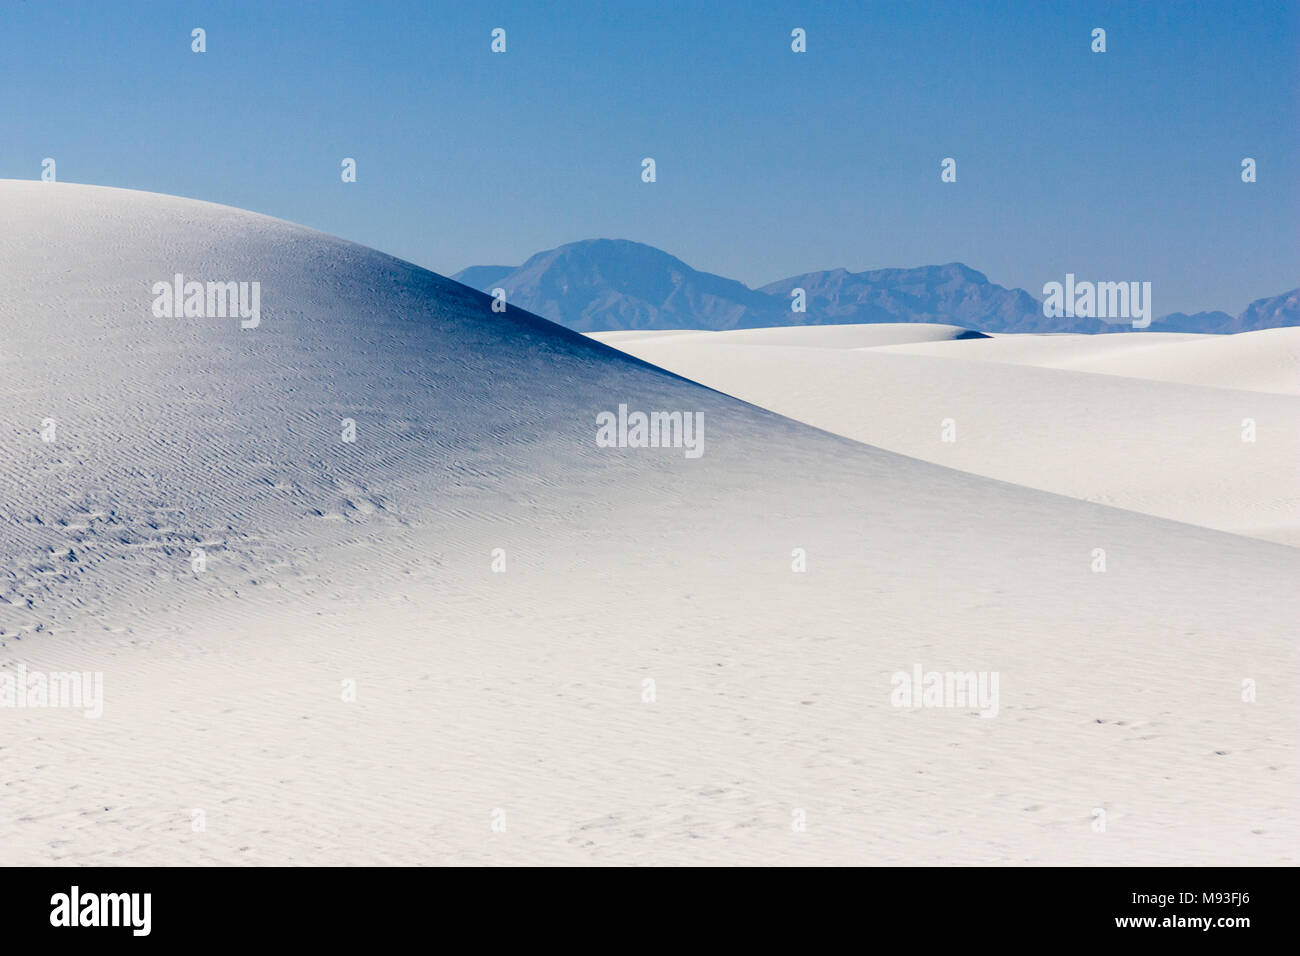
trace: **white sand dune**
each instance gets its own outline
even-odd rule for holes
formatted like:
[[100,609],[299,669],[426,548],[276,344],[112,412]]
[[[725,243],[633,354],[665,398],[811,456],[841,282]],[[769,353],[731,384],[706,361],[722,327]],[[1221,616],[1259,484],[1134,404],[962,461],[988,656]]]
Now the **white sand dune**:
[[[0,863],[1288,863],[1296,856],[1297,550],[977,477],[817,431],[681,379],[525,313],[492,314],[488,297],[391,257],[287,223],[200,202],[98,187],[2,182],[0,243],[0,553],[3,557],[0,669],[103,671],[104,716],[92,721],[69,709],[0,709]],[[199,280],[260,280],[262,320],[254,330],[226,318],[155,319],[150,288],[178,272]],[[706,453],[596,447],[595,415],[618,406],[703,413]],[[905,710],[891,705],[892,673],[925,670],[998,672],[998,716],[982,719],[973,706]],[[340,441],[343,418],[356,420],[356,442]],[[807,550],[807,572],[791,572],[795,548]],[[492,549],[505,549],[506,572],[492,573]],[[1092,571],[1094,548],[1106,549],[1108,571]],[[1256,682],[1257,701],[1242,702],[1242,680]],[[193,549],[207,552],[206,571],[192,571]],[[56,441],[41,441],[44,420],[57,422]]]
[[876,323],[743,329],[715,332],[688,330],[628,330],[588,333],[589,337],[620,348],[635,342],[653,342],[688,338],[696,345],[780,345],[819,348],[862,348],[989,338],[985,334],[958,326],[928,323]]
[[1206,336],[1188,333],[1147,333],[1125,332],[1105,334],[1082,334],[1060,333],[1038,334],[994,334],[980,340],[978,346],[958,350],[944,345],[942,340],[887,344],[891,350],[921,355],[1050,367],[1072,367],[1076,362],[1130,352],[1149,353],[1170,344],[1199,340]]
[[1048,367],[1212,387],[1300,395],[1300,328],[1290,327],[1224,335],[1156,333],[1120,333],[1101,335],[1000,335],[954,347],[942,341],[900,344],[896,350],[913,354]]
[[1079,370],[1207,386],[1295,395],[1300,395],[1300,328],[1290,327],[1255,331],[1223,336],[1199,336],[1194,340],[1167,346],[1150,358],[1136,353],[1119,353],[1082,360],[1070,366]]
[[[1155,357],[1203,344],[1192,342],[1143,347],[1115,341],[1098,347],[1112,363],[1128,357],[1132,376],[1085,374],[1072,368],[1042,367],[1037,362],[1062,362],[1074,336],[1002,336],[921,346],[847,349],[709,345],[693,337],[622,344],[630,353],[726,393],[836,434],[980,475],[1226,531],[1300,546],[1300,397],[1136,378],[1142,356]],[[1224,364],[1214,369],[1223,381],[1234,378],[1233,358],[1242,357],[1246,379],[1265,366],[1263,342],[1236,343],[1262,333],[1214,337],[1224,350]],[[1009,354],[1036,364],[1008,364],[987,355]],[[945,442],[941,423],[952,420],[956,441]],[[1254,421],[1254,441],[1243,441],[1243,422]],[[1084,342],[1076,349],[1098,355],[1098,348]],[[960,359],[964,348],[985,359]],[[1279,376],[1285,360],[1271,357]]]

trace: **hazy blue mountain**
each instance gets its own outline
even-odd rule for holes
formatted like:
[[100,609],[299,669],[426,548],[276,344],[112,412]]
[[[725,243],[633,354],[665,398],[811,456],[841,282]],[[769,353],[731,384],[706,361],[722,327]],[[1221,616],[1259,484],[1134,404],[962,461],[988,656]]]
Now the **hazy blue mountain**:
[[[627,240],[591,239],[537,253],[521,266],[472,266],[452,277],[479,290],[506,289],[507,302],[579,331],[690,328],[712,330],[769,326],[899,322],[947,323],[988,332],[1117,332],[1129,326],[1093,319],[1044,317],[1041,301],[1023,289],[1002,287],[963,263],[854,272],[842,268],[802,274],[752,289],[737,281],[695,269],[660,249]],[[1254,302],[1236,318],[1222,311],[1168,314],[1152,321],[1153,331],[1224,333],[1300,324],[1300,289]],[[806,312],[791,312],[791,291],[805,289]]]
[[[698,328],[715,330],[783,325],[907,322],[952,323],[990,331],[1075,331],[1088,320],[1046,320],[1039,302],[1025,291],[993,285],[984,275],[961,264],[855,273],[840,269],[794,277],[754,290],[737,281],[693,269],[680,260],[651,246],[624,240],[586,240],[536,254],[518,268],[502,273],[500,267],[471,267],[452,277],[487,292],[492,287],[504,288],[508,302],[578,330]],[[791,312],[790,291],[797,286],[806,289],[807,311]],[[1099,331],[1103,325],[1092,321],[1086,330]]]
[[1249,305],[1225,331],[1233,332],[1300,325],[1300,287],[1281,294],[1256,300]]
[[506,289],[507,302],[579,331],[639,329],[699,328],[714,330],[788,324],[773,298],[753,290],[737,281],[693,269],[677,258],[650,246],[625,240],[596,239],[573,243],[537,254],[517,268],[481,283],[482,267],[472,267],[452,277],[486,291],[493,286]]
[[1104,331],[1106,326],[1097,320],[1044,317],[1041,302],[1022,289],[1009,289],[990,282],[983,274],[958,262],[945,265],[874,270],[858,273],[840,269],[804,274],[773,282],[760,290],[788,303],[795,288],[804,288],[807,298],[807,315],[788,324],[923,322],[955,324],[989,332],[1019,332]]
[[1190,315],[1183,313],[1173,313],[1155,320],[1152,327],[1161,331],[1232,334],[1239,332],[1300,325],[1300,289],[1294,289],[1277,295],[1254,300],[1237,317],[1221,311],[1200,312]]
[[514,266],[494,265],[470,266],[450,277],[455,280],[479,290],[483,290],[498,283],[504,277],[515,270]]
[[1178,312],[1159,317],[1153,321],[1151,329],[1164,332],[1212,333],[1224,332],[1236,320],[1232,315],[1221,311],[1203,311],[1192,314]]

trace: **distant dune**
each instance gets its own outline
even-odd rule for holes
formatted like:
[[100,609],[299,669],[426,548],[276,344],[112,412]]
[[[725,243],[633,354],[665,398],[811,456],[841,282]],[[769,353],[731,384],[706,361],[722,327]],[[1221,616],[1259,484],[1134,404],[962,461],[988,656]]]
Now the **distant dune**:
[[[739,340],[736,333],[708,333],[617,341],[617,347],[703,384],[819,428],[916,457],[998,479],[1232,532],[1300,546],[1300,329],[1279,329],[1228,336],[1125,333],[1109,335],[1003,335],[970,339],[949,334],[907,338],[908,326],[766,329]],[[939,422],[951,418],[956,440],[943,442]],[[1246,421],[1254,423],[1253,441],[1242,440]],[[873,328],[882,330],[873,346],[867,341]]]
[[1121,333],[1083,338],[1076,336],[998,336],[980,344],[956,349],[942,345],[931,347],[918,341],[900,344],[899,352],[1079,370],[1151,380],[1283,394],[1300,395],[1300,328],[1279,328],[1221,336],[1161,333]]
[[[7,864],[774,863],[1295,863],[1300,834],[1296,801],[1297,549],[978,476],[838,436],[719,393],[705,367],[662,369],[516,308],[494,314],[490,297],[387,255],[286,222],[203,202],[100,187],[2,181],[0,336],[0,670],[103,672],[103,717],[65,709],[2,708],[0,859]],[[773,386],[841,410],[843,375],[858,375],[857,416],[885,430],[916,427],[937,439],[943,415],[958,420],[957,454],[979,447],[983,429],[1020,430],[1017,460],[1100,474],[1086,459],[1060,460],[1062,429],[1123,402],[1132,420],[1114,469],[1161,450],[1178,405],[1196,408],[1210,455],[1238,456],[1225,490],[1275,481],[1273,444],[1295,429],[1294,398],[864,349],[854,329],[834,348],[744,344],[699,348],[700,361],[774,353]],[[597,445],[596,416],[620,409],[701,414],[704,452]],[[157,315],[157,295],[179,273],[189,282],[260,282],[259,317]],[[918,669],[999,676],[997,708],[944,697],[938,706],[897,706],[895,677]],[[1244,414],[1260,419],[1260,444],[1227,450]],[[1174,493],[1199,474],[1173,455],[1165,466]],[[1257,702],[1242,703],[1243,678],[1259,683]],[[938,391],[922,403],[911,372]],[[1255,496],[1228,497],[1256,518]]]
[[736,330],[708,333],[689,330],[672,330],[640,333],[622,332],[591,333],[592,338],[620,347],[639,342],[653,343],[665,337],[695,336],[691,340],[692,345],[779,345],[820,348],[851,348],[988,338],[984,333],[949,325],[912,323],[880,323],[819,326],[799,326]]

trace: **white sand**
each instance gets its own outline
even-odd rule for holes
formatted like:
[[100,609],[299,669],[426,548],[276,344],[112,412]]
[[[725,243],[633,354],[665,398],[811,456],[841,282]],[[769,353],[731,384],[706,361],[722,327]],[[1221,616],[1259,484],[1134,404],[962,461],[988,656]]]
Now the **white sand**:
[[[389,257],[297,226],[205,203],[92,187],[2,181],[0,340],[0,551],[4,557],[0,668],[102,670],[104,717],[67,710],[0,709],[0,863],[1286,863],[1296,858],[1297,550],[998,482],[893,454],[760,411],[523,314],[493,315],[489,298]],[[154,319],[149,287],[178,271],[197,279],[261,280],[263,323],[255,330],[228,319]],[[704,413],[706,453],[595,447],[595,414],[618,406]],[[908,710],[890,706],[891,673],[925,669],[999,672],[999,715],[981,719],[972,707]],[[911,397],[887,382],[860,398],[901,408]],[[808,572],[791,573],[791,549],[807,549]],[[357,442],[339,441],[343,417],[357,420]],[[507,572],[491,573],[491,549],[507,550]],[[1107,573],[1089,570],[1095,547],[1107,549]],[[202,546],[209,568],[194,575],[189,551]],[[42,419],[58,420],[57,441],[40,441]],[[1244,678],[1258,682],[1257,702],[1241,701]],[[346,679],[357,681],[357,701],[339,699]]]
[[1300,328],[1291,327],[1225,335],[1210,335],[1132,332],[1100,335],[1001,335],[976,342],[965,341],[948,345],[943,338],[900,344],[896,350],[913,354],[1050,367],[1204,386],[1300,395]]
[[[1254,388],[1285,379],[1288,345],[1300,344],[1299,329],[1282,329],[1232,336],[1192,337],[1152,335],[1158,342],[1143,346],[1140,335],[1076,336],[1015,336],[878,347],[813,347],[734,345],[709,340],[710,333],[620,344],[629,352],[698,382],[798,420],[856,440],[989,477],[1216,529],[1300,545],[1300,396]],[[1239,381],[1243,390],[1166,381],[1166,376],[1189,375],[1198,361],[1217,382]],[[1080,372],[1078,366],[1122,366],[1126,376]],[[942,422],[953,419],[957,441],[943,442]],[[1193,358],[1177,366],[1162,359],[1191,350]],[[1255,422],[1255,441],[1243,441],[1243,421]],[[1299,355],[1289,366],[1291,376],[1300,376]],[[1165,376],[1138,377],[1148,366]],[[1221,361],[1209,361],[1210,348],[1220,348]],[[898,334],[889,328],[880,339],[892,343]]]
[[781,345],[817,348],[858,348],[923,343],[934,343],[988,337],[981,333],[953,325],[915,323],[878,323],[760,328],[710,332],[690,330],[628,330],[588,333],[589,337],[620,348],[635,343],[665,342],[669,337],[678,342],[689,338],[693,345]]

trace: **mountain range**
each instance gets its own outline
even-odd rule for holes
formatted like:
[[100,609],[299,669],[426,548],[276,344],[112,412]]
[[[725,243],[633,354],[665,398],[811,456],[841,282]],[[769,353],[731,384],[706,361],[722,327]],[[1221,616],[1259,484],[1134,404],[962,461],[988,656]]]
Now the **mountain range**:
[[[853,272],[839,268],[793,276],[753,289],[738,281],[695,269],[661,249],[629,240],[591,238],[535,254],[520,266],[478,265],[458,272],[451,278],[484,292],[501,287],[509,303],[579,331],[689,329],[720,330],[777,326],[899,322],[948,323],[987,332],[1106,332],[1128,328],[1098,319],[1044,316],[1041,301],[1023,289],[1002,287],[963,263]],[[1153,320],[1150,330],[1170,332],[1229,333],[1300,324],[1300,288],[1257,300],[1235,317],[1225,312],[1172,313]],[[806,312],[792,311],[792,292],[804,289]]]

